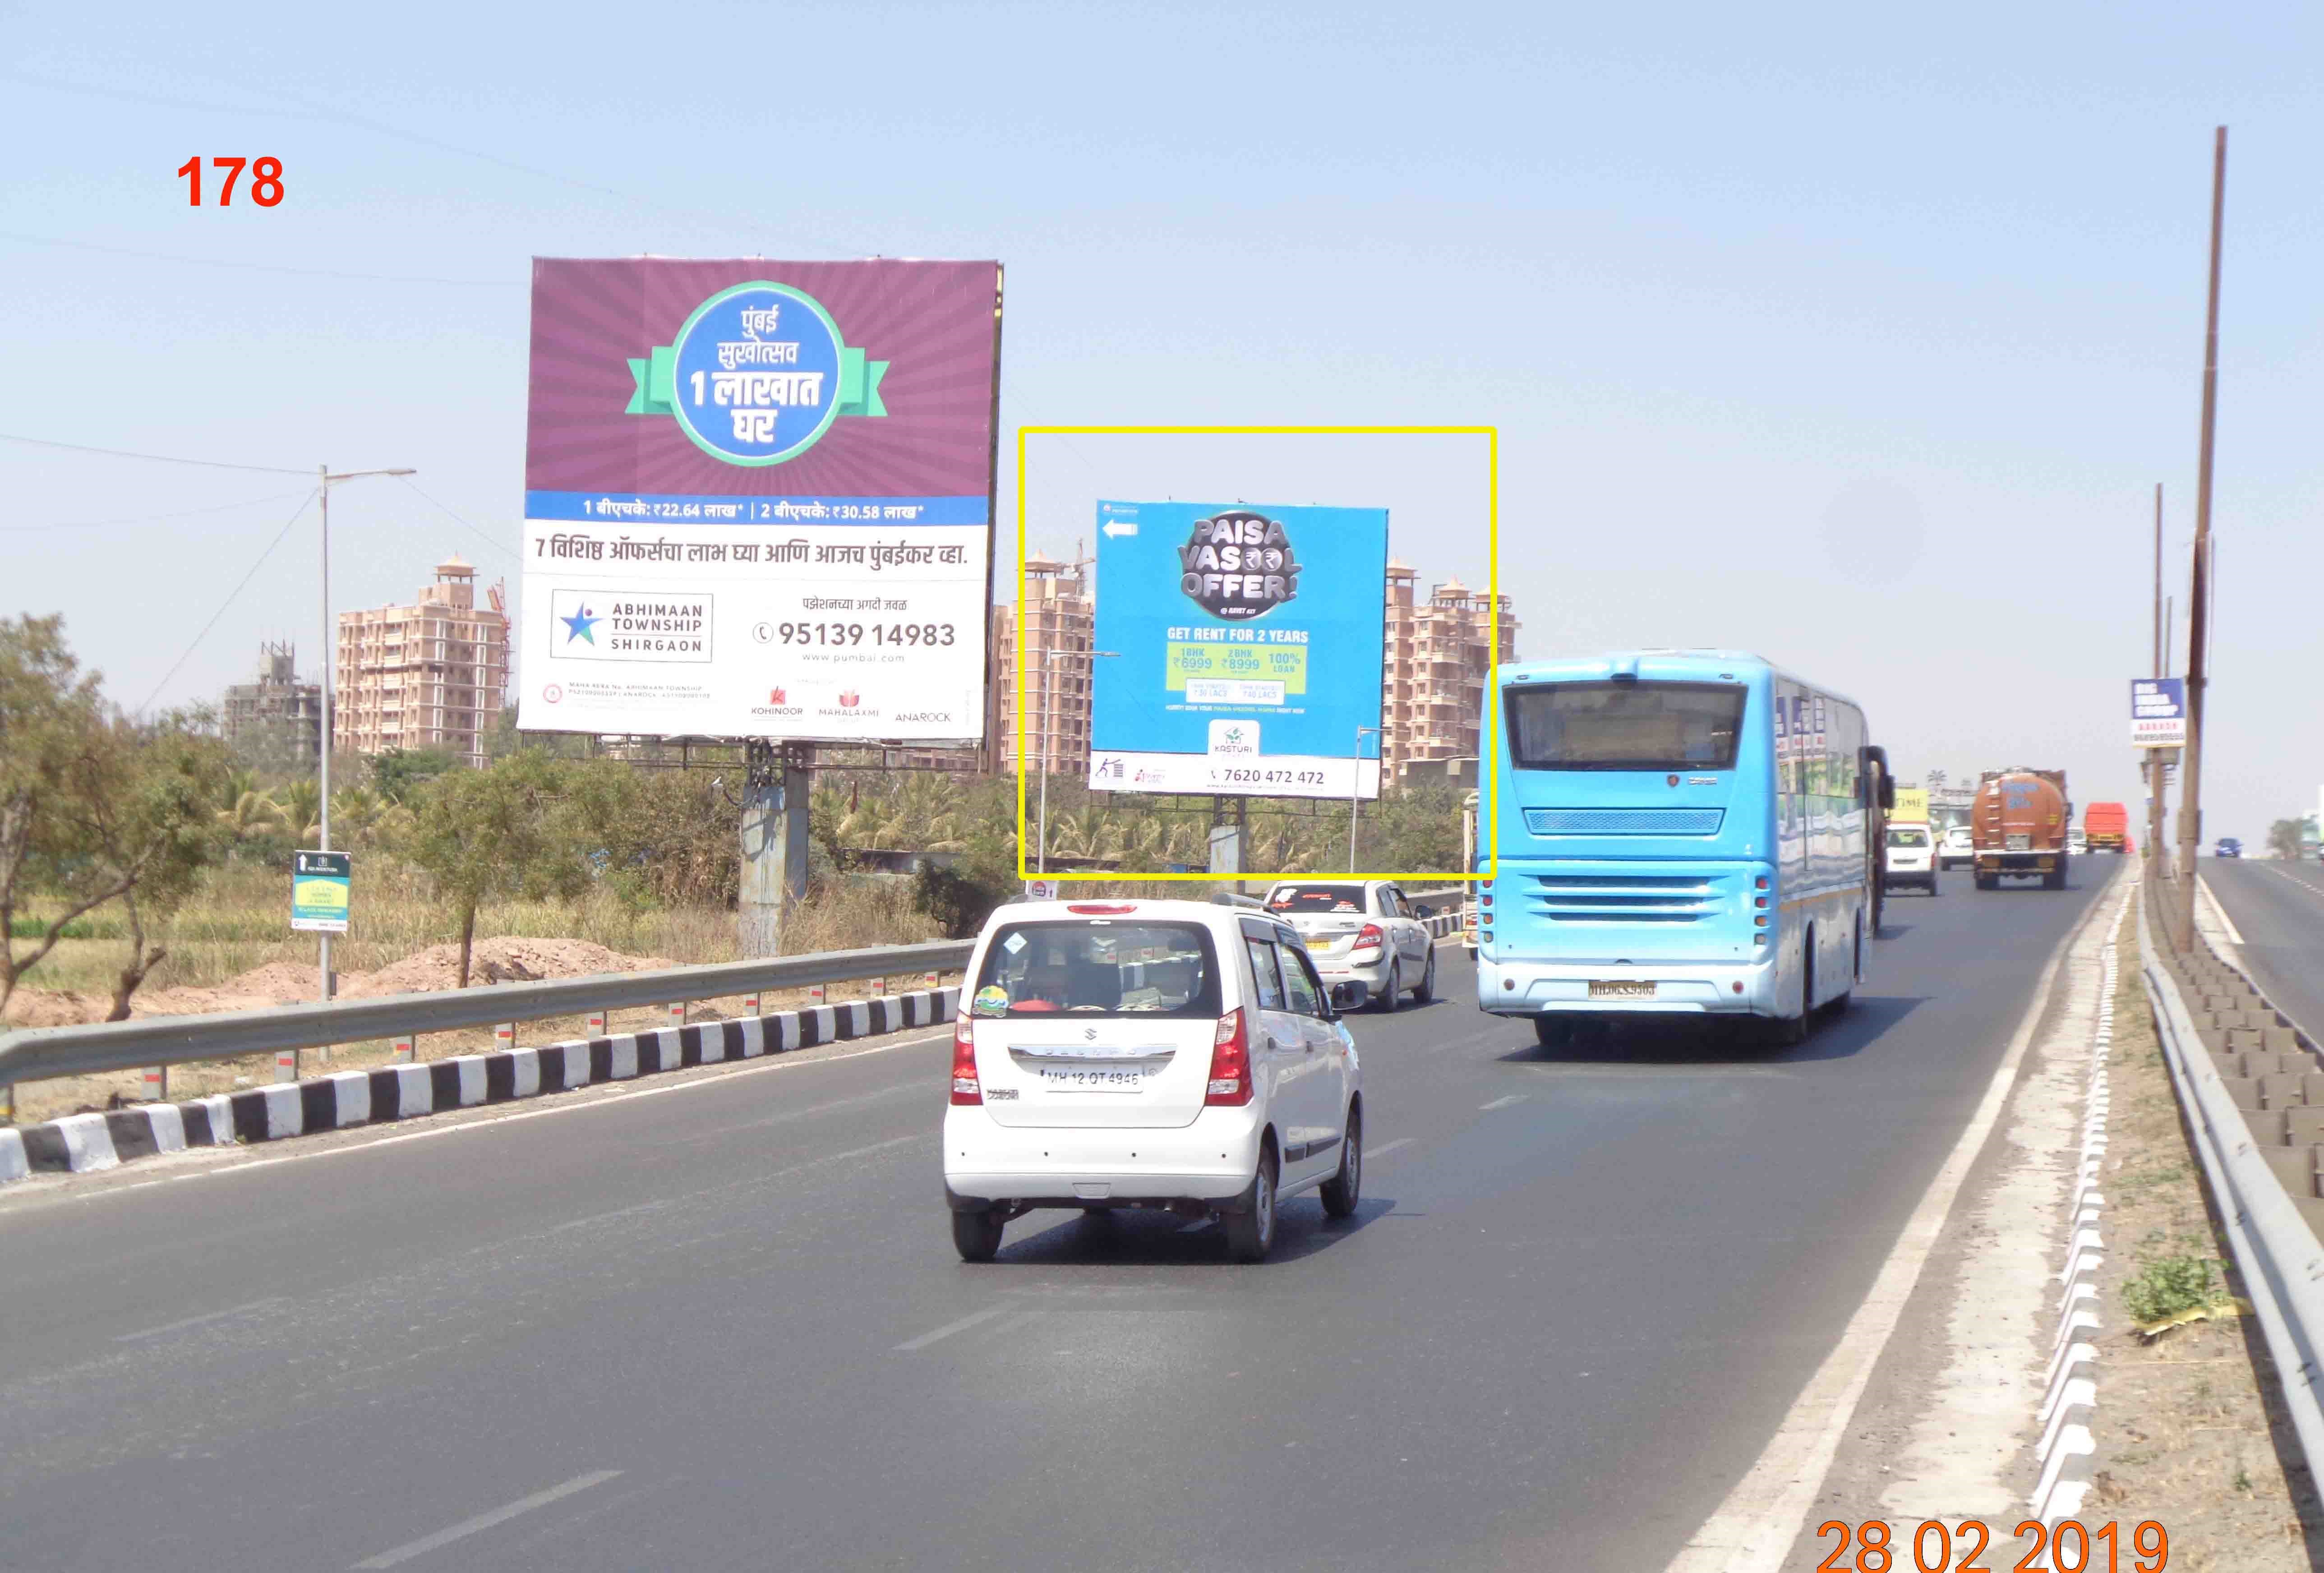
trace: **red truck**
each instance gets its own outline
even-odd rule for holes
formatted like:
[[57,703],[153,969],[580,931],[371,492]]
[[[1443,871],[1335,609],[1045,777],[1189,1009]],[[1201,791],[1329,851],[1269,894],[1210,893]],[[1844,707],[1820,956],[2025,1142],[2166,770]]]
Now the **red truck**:
[[1972,860],[1976,887],[1981,890],[1996,889],[2003,878],[2040,878],[2047,889],[2064,889],[2068,858],[2067,836],[2071,816],[2064,771],[2020,768],[1982,774],[1971,811]]
[[2086,806],[2083,826],[2087,851],[2123,853],[2128,849],[2128,814],[2126,804],[2116,802],[2094,802]]

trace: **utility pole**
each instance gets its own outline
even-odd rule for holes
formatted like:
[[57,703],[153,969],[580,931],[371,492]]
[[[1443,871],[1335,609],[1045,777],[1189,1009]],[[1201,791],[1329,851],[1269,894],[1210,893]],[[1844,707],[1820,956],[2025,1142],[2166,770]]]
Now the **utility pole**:
[[[318,851],[330,851],[330,761],[333,746],[333,662],[336,635],[329,593],[328,562],[328,495],[333,483],[379,475],[408,476],[417,472],[410,467],[332,474],[326,464],[320,466],[318,499],[320,511],[320,582],[322,614],[322,660],[320,695],[318,766]],[[318,1000],[327,1003],[333,998],[332,935],[327,931],[318,934]]]
[[2195,939],[2193,918],[2196,860],[2200,840],[2200,771],[2208,650],[2208,587],[2217,384],[2218,336],[2227,127],[2216,128],[2206,338],[2194,548],[2192,554],[2187,691],[2188,739],[2185,750],[2179,836],[2181,874],[2174,901],[2178,943],[2190,950]]
[[[2165,866],[2163,840],[2165,775],[2164,751],[2158,749],[2146,750],[2146,770],[2148,780],[2148,826],[2146,869],[2150,878],[2159,878]],[[2153,581],[2151,632],[2151,674],[2158,679],[2165,676],[2163,666],[2164,643],[2162,579],[2163,550],[2163,483],[2157,483],[2154,488],[2153,525]]]
[[1352,876],[1357,870],[1357,831],[1359,814],[1362,738],[1367,735],[1379,735],[1380,729],[1359,725],[1356,729],[1353,756],[1351,759],[1351,817],[1349,850],[1349,871]]

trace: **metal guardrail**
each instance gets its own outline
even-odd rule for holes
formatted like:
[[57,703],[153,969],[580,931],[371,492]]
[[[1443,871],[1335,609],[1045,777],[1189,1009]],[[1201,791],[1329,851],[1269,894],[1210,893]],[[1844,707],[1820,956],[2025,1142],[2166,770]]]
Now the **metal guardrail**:
[[947,941],[705,965],[274,1007],[217,1015],[135,1018],[121,1022],[12,1031],[0,1035],[0,1087],[54,1078],[352,1043],[618,1008],[651,1006],[965,966],[974,942]]
[[2147,900],[2139,902],[2139,937],[2143,976],[2154,1012],[2166,1061],[2214,1197],[2218,1204],[2229,1244],[2278,1371],[2286,1406],[2310,1467],[2324,1466],[2324,1247],[2261,1153],[2250,1127],[2218,1074],[2173,979],[2153,946]]

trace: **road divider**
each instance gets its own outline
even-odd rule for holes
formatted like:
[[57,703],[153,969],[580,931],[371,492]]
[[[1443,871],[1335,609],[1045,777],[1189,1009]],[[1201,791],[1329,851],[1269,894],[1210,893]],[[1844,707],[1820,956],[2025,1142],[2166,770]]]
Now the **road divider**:
[[742,1060],[944,1024],[957,1011],[960,989],[951,986],[777,1013],[346,1072],[176,1103],[144,1104],[0,1131],[0,1182],[44,1173],[86,1173],[114,1168],[127,1160],[195,1148],[258,1143],[499,1103],[676,1070]]

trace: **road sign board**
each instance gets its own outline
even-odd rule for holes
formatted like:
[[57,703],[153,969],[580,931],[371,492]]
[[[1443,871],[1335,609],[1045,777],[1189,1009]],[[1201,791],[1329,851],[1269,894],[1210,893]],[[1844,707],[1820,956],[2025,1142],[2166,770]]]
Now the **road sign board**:
[[291,927],[296,930],[345,934],[348,928],[351,880],[351,854],[341,851],[299,851],[294,853]]
[[2134,746],[2144,748],[2181,747],[2187,742],[2187,722],[2183,677],[2133,678],[2131,687],[2131,722]]

